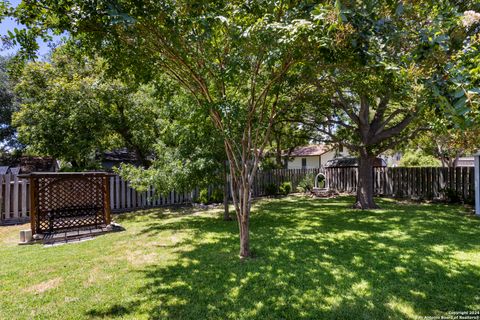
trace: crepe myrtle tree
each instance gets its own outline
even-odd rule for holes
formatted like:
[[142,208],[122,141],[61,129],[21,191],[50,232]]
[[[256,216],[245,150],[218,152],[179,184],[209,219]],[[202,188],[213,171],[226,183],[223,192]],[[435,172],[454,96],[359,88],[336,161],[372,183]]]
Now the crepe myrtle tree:
[[275,118],[282,106],[282,96],[287,86],[286,80],[289,73],[302,60],[307,42],[304,36],[311,31],[310,12],[314,7],[314,1],[217,1],[213,2],[182,0],[140,2],[129,0],[100,0],[93,2],[78,0],[63,2],[51,0],[24,0],[11,14],[29,28],[29,36],[15,38],[24,48],[23,54],[28,57],[35,47],[31,40],[38,36],[46,36],[48,31],[59,34],[66,32],[77,45],[94,51],[109,61],[112,67],[127,68],[146,76],[158,73],[166,73],[187,91],[195,101],[195,107],[207,110],[210,118],[222,139],[229,164],[232,194],[240,232],[240,257],[245,258],[251,255],[249,236],[251,197],[251,187]]
[[456,95],[450,95],[447,88],[442,88],[442,81],[454,73],[456,60],[460,59],[465,46],[466,32],[459,20],[455,5],[449,2],[435,4],[429,1],[421,1],[407,4],[388,1],[363,1],[361,5],[356,1],[337,1],[336,6],[326,5],[317,7],[314,14],[319,34],[329,35],[318,41],[322,59],[312,55],[313,62],[304,74],[311,91],[306,96],[312,106],[304,120],[323,139],[344,145],[351,149],[359,157],[358,186],[354,208],[367,209],[377,208],[373,198],[373,167],[375,158],[381,153],[412,137],[423,127],[422,122],[425,110],[449,105],[458,113],[472,108],[472,100],[467,87],[473,85],[460,77],[456,77],[456,86],[461,92]]

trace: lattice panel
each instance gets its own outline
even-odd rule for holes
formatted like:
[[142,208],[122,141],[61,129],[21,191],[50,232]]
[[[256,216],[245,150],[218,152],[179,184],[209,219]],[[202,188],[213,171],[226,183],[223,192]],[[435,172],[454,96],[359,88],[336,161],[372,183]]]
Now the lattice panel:
[[36,207],[37,205],[36,229],[37,233],[53,232],[57,230],[90,226],[98,226],[106,223],[105,211],[104,207],[105,201],[103,187],[103,178],[94,176],[64,177],[55,177],[38,177],[36,188],[37,192]]

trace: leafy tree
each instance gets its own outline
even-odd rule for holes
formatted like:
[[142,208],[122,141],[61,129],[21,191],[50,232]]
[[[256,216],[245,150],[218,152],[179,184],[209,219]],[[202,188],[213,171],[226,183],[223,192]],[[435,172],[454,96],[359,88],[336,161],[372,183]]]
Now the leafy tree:
[[12,115],[18,108],[18,102],[13,90],[13,82],[8,73],[9,58],[0,56],[0,153],[7,153],[13,149],[22,149],[18,142],[15,135],[15,128],[11,125]]
[[[154,158],[149,168],[142,168],[130,165],[121,166],[119,172],[125,179],[132,181],[132,185],[138,189],[144,189],[152,185],[159,194],[175,190],[190,191],[197,186],[202,189],[212,185],[220,185],[226,182],[226,169],[223,165],[219,167],[219,163],[225,163],[226,159],[221,136],[211,134],[216,130],[208,118],[208,113],[191,107],[193,103],[188,95],[180,89],[175,97],[162,107],[156,119],[162,129],[161,134],[154,143]],[[230,220],[228,209],[228,187],[224,192],[224,203],[225,207],[224,220]]]
[[272,133],[270,141],[270,149],[275,156],[275,166],[278,168],[283,168],[287,165],[289,157],[296,147],[302,146],[308,144],[311,136],[310,132],[307,132],[308,128],[301,126],[298,121],[292,121],[292,118],[299,118],[303,115],[290,114],[289,116],[283,117],[276,121],[272,128]]
[[411,141],[407,144],[407,148],[412,148],[421,149],[423,153],[434,157],[441,160],[442,167],[454,167],[459,157],[466,155],[470,155],[474,153],[478,150],[480,143],[480,129],[477,124],[473,122],[467,126],[460,125],[453,123],[442,117],[430,118],[435,120],[430,121],[428,129],[422,131]]
[[[278,113],[288,74],[294,65],[301,60],[304,31],[310,29],[310,24],[305,20],[313,6],[303,1],[278,2],[274,1],[254,2],[232,1],[203,2],[199,1],[168,1],[139,3],[135,1],[98,1],[94,3],[77,0],[67,2],[45,1],[23,1],[15,13],[30,29],[32,33],[40,34],[51,28],[59,33],[66,31],[85,48],[94,48],[114,66],[129,66],[143,75],[165,72],[187,90],[196,102],[196,107],[207,111],[212,122],[223,140],[232,179],[233,202],[236,210],[240,233],[240,257],[249,257],[251,253],[249,243],[249,222],[251,202],[251,187],[275,118]],[[31,48],[29,41],[24,41],[23,48]]]
[[[58,33],[67,31],[75,42],[86,51],[90,49],[108,60],[110,67],[118,71],[126,69],[137,77],[146,78],[166,73],[187,91],[196,104],[195,108],[207,113],[222,140],[229,163],[233,197],[240,233],[240,257],[250,257],[249,229],[252,183],[277,118],[299,98],[317,107],[305,122],[312,125],[336,142],[355,150],[361,157],[357,207],[374,208],[371,176],[372,162],[375,155],[395,142],[421,112],[422,107],[438,100],[431,92],[437,83],[435,75],[444,73],[444,67],[461,48],[465,34],[453,34],[458,28],[455,3],[447,1],[437,4],[427,1],[409,2],[404,5],[387,1],[335,1],[318,3],[307,1],[275,2],[218,1],[214,3],[198,1],[169,1],[140,3],[130,0],[85,2],[78,0],[63,2],[50,0],[36,1],[26,0],[12,13],[31,28],[29,36],[17,37],[28,57],[34,47],[31,34],[44,36],[49,28]],[[438,97],[444,97],[444,92],[439,90]]]
[[431,155],[426,154],[421,150],[417,150],[413,151],[409,150],[403,154],[402,158],[400,161],[399,166],[404,167],[436,167],[440,165],[440,161],[436,158]]
[[151,86],[132,87],[119,80],[108,77],[104,59],[76,59],[70,55],[67,48],[62,48],[53,53],[51,62],[30,62],[24,68],[16,88],[18,94],[22,101],[21,108],[14,116],[14,124],[18,127],[19,139],[26,144],[30,152],[48,155],[70,162],[75,169],[87,168],[93,165],[95,152],[115,147],[125,146],[135,151],[141,163],[145,164],[151,143],[158,135],[155,123],[157,100],[153,98],[154,92]]
[[[462,98],[452,101],[448,91],[441,89],[441,81],[449,72],[458,71],[454,64],[462,50],[465,33],[457,18],[456,6],[451,2],[433,3],[429,1],[420,1],[413,3],[401,3],[385,1],[337,1],[336,6],[328,5],[319,6],[314,13],[318,29],[318,51],[323,59],[315,59],[316,65],[305,73],[313,84],[309,98],[314,107],[306,122],[321,133],[319,138],[344,145],[359,156],[359,179],[355,207],[363,209],[377,208],[373,198],[372,163],[378,154],[393,147],[415,135],[419,127],[416,122],[430,106],[443,107],[447,104],[452,105],[457,113],[463,108],[470,111],[473,106],[471,100]],[[472,84],[459,78],[458,85],[467,93]],[[331,105],[329,110],[316,106]]]

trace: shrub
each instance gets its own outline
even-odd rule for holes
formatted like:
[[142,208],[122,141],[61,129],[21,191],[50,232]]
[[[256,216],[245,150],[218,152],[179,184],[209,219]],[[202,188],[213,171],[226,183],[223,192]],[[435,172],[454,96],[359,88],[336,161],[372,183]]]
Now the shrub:
[[313,174],[309,173],[299,182],[297,189],[300,192],[307,192],[312,190],[314,186],[314,180],[315,178]]
[[219,203],[223,202],[223,191],[217,188],[218,189],[214,189],[210,197],[210,202],[213,203]]
[[267,183],[269,184],[265,184],[264,188],[266,196],[272,196],[277,194],[278,190],[277,185],[274,183]]
[[449,203],[461,203],[463,199],[463,197],[461,193],[456,191],[455,190],[450,188],[447,188],[442,190],[445,200]]
[[292,188],[292,186],[291,182],[284,182],[280,185],[279,189],[279,193],[283,195],[287,195],[291,192]]
[[300,186],[297,186],[296,190],[298,190],[296,191],[302,193],[307,192],[304,190],[306,189]]
[[221,189],[217,188],[212,191],[209,197],[208,193],[208,189],[207,188],[203,188],[202,190],[201,188],[199,195],[194,201],[203,204],[219,203],[223,202],[223,192]]
[[205,188],[203,189],[201,189],[199,195],[197,199],[198,202],[204,204],[208,204],[209,200],[208,194],[208,190]]
[[474,197],[468,196],[464,199],[464,203],[469,205],[473,205],[471,206],[475,205],[475,201]]
[[402,167],[436,167],[440,166],[440,161],[434,157],[426,154],[420,150],[413,151],[415,152],[409,151],[405,152],[400,161],[399,166]]

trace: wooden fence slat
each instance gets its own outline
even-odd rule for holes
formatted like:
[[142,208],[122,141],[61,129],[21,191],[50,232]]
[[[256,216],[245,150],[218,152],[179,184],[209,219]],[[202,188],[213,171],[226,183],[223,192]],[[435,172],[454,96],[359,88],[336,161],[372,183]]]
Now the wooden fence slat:
[[4,176],[2,175],[0,175],[0,221],[4,220],[6,217],[4,207],[4,198],[5,200],[4,193],[4,187],[3,189],[4,183]]
[[132,189],[129,183],[127,183],[126,192],[127,190],[126,206],[128,209],[132,208]]
[[13,204],[13,211],[12,218],[14,218],[15,219],[20,217],[19,214],[19,189],[19,180],[18,175],[14,175],[13,178],[13,196],[12,200]]
[[117,175],[115,178],[115,197],[116,195],[115,204],[115,209],[120,209],[120,177]]
[[121,201],[121,209],[125,209],[126,205],[126,182],[122,179],[120,179],[120,191],[121,197],[120,195]]
[[27,196],[28,192],[27,187],[27,181],[26,179],[22,179],[21,182],[21,216],[24,218],[28,216],[27,211],[28,211],[27,206]]
[[5,207],[4,205],[5,211],[5,219],[9,219],[11,218],[10,211],[10,202],[11,198],[10,194],[11,188],[11,176],[12,175],[9,174],[5,175],[5,198],[4,196],[5,203]]

